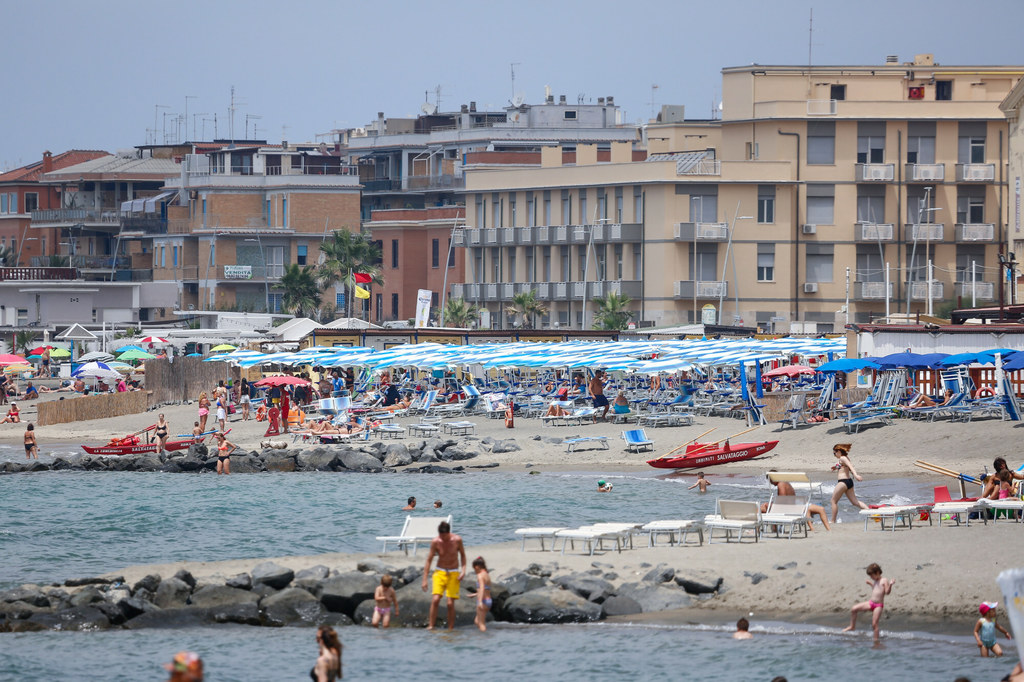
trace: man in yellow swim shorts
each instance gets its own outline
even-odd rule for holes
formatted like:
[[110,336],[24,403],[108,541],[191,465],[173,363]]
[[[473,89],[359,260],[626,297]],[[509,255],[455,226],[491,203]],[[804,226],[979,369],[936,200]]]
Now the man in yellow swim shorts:
[[437,556],[437,566],[432,579],[432,597],[429,613],[429,630],[434,629],[441,595],[447,596],[447,619],[449,631],[455,628],[455,600],[459,599],[460,582],[464,578],[467,564],[466,554],[461,537],[451,532],[450,524],[443,520],[438,527],[438,536],[431,543],[423,573],[422,588],[425,593],[428,588],[428,581],[434,557]]

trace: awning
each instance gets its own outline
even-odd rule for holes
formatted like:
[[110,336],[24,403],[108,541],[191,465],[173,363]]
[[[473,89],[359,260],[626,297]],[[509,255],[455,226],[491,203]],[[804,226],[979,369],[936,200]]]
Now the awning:
[[144,200],[144,206],[143,211],[146,213],[156,213],[160,211],[159,204],[163,202],[169,202],[172,200],[169,198],[177,194],[177,190],[172,190],[170,191],[166,191],[153,197]]

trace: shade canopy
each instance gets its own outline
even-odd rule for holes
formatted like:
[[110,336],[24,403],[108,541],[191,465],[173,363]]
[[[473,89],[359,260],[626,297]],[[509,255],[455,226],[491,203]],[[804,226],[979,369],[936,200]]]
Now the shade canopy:
[[236,346],[229,344],[220,344],[210,349],[212,352],[216,352],[231,351],[236,349]]
[[309,385],[311,382],[305,379],[291,376],[270,376],[255,382],[255,385],[260,386],[271,386],[294,385]]
[[147,344],[151,343],[156,344],[165,344],[169,343],[167,340],[160,337],[152,336],[147,336],[140,339],[139,343]]
[[879,369],[880,365],[871,358],[841,358],[823,364],[818,367],[816,371],[825,372],[846,372],[864,369]]
[[20,364],[29,364],[25,357],[13,354],[0,354],[0,366],[4,366]]
[[156,356],[141,350],[130,350],[119,355],[118,359],[122,361],[133,360],[147,360],[156,359]]

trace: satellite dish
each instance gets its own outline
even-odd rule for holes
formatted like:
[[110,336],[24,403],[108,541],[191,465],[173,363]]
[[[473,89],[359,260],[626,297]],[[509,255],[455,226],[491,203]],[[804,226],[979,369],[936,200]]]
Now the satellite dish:
[[514,97],[512,101],[512,105],[517,108],[521,106],[526,98],[522,92],[519,92],[514,95]]
[[424,102],[421,106],[421,110],[424,114],[429,115],[433,115],[435,112],[436,114],[437,106],[429,102]]

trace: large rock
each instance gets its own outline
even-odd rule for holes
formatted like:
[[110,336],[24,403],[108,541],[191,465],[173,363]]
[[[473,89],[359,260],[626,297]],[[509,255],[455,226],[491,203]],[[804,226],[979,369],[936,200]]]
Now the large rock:
[[643,576],[642,582],[664,583],[672,581],[675,576],[675,569],[674,569],[663,564],[660,564]]
[[692,601],[691,597],[681,590],[648,583],[629,583],[619,586],[616,596],[629,598],[639,604],[644,614],[648,613],[688,607]]
[[162,581],[157,589],[152,602],[163,609],[181,607],[186,604],[191,592],[189,585],[181,580],[173,577]]
[[340,459],[345,468],[353,471],[370,472],[374,473],[382,471],[382,466],[381,461],[374,456],[365,452],[356,450],[347,450],[340,453]]
[[320,601],[329,611],[343,613],[352,618],[360,603],[372,597],[376,588],[380,583],[379,577],[365,573],[357,572],[348,572],[324,580],[321,584]]
[[151,628],[187,628],[201,626],[207,624],[208,612],[202,609],[184,607],[182,608],[172,608],[164,609],[154,608],[129,620],[124,624],[125,628],[133,630]]
[[296,457],[295,453],[290,453],[286,451],[279,451],[275,450],[267,453],[263,460],[267,471],[276,472],[293,472],[297,469]]
[[104,596],[102,592],[95,587],[90,585],[83,588],[71,596],[70,603],[72,607],[76,607],[87,606],[94,603],[104,601]]
[[226,586],[244,590],[252,590],[252,577],[247,573],[240,573],[230,578],[225,581]]
[[548,582],[545,578],[523,572],[518,572],[508,577],[501,580],[501,582],[508,590],[511,595],[514,596],[546,586]]
[[180,580],[184,582],[188,585],[190,589],[194,589],[196,586],[196,580],[192,574],[185,569],[181,569],[175,573],[173,577]]
[[569,590],[586,600],[601,604],[614,590],[611,583],[599,578],[582,574],[555,577],[552,582]]
[[587,601],[570,591],[553,586],[548,586],[509,598],[504,605],[504,614],[510,621],[525,623],[559,623],[588,622],[600,620],[602,616],[602,609],[600,605]]
[[260,585],[265,585],[277,590],[287,587],[292,581],[294,577],[294,572],[290,569],[279,565],[273,562],[267,561],[259,564],[253,568],[251,574],[254,587]]
[[176,457],[168,461],[168,464],[174,463],[181,472],[197,472],[206,468],[206,460],[195,454],[189,452],[182,457]]
[[116,604],[122,615],[124,620],[130,620],[146,612],[158,608],[148,602],[132,596],[128,598],[120,599]]
[[623,596],[611,596],[602,603],[605,615],[609,617],[639,614],[643,612],[641,605],[632,598]]
[[329,568],[323,565],[316,565],[309,568],[303,569],[297,572],[294,577],[295,581],[304,580],[324,581],[328,576],[330,571]]
[[292,587],[262,599],[260,603],[260,610],[261,620],[264,625],[279,627],[287,625],[318,625],[324,617],[325,610],[322,604],[306,590]]
[[155,593],[161,581],[161,576],[156,574],[148,574],[132,585],[132,593],[134,594],[141,589],[145,589],[151,593]]
[[256,604],[259,600],[259,596],[250,591],[226,586],[207,585],[200,588],[191,595],[191,604],[197,608],[210,608],[241,604]]
[[[430,593],[422,591],[420,582],[415,582],[398,589],[396,593],[400,609],[400,616],[392,616],[391,626],[416,627],[424,627],[428,625],[429,617],[429,609],[432,597]],[[462,598],[456,600],[456,613],[455,624],[459,626],[472,625],[475,615],[475,599],[466,597],[466,591],[462,589]],[[353,620],[358,624],[370,622],[375,604],[374,599],[366,599],[356,608]],[[438,613],[436,627],[448,627],[446,598],[442,597],[438,606]]]
[[135,467],[135,471],[152,472],[159,471],[164,464],[157,455],[150,453],[145,453],[136,460]]
[[106,629],[110,627],[110,620],[100,609],[90,606],[79,606],[56,613],[60,623],[59,630],[84,631]]
[[405,466],[413,462],[413,456],[404,443],[389,443],[385,452],[382,464],[386,467],[390,467]]
[[464,444],[457,444],[446,448],[443,452],[441,452],[438,456],[441,461],[458,461],[471,459],[476,457],[480,454]]
[[674,579],[677,585],[683,588],[688,594],[712,594],[720,591],[723,583],[723,579],[720,575],[707,571],[693,570],[677,571]]
[[333,471],[339,464],[338,453],[326,447],[318,447],[298,453],[296,460],[299,468],[305,471]]
[[505,440],[494,441],[490,451],[494,454],[506,453],[511,452],[520,451],[521,447],[516,443],[514,439],[509,439]]
[[246,603],[225,604],[206,609],[207,619],[215,623],[232,623],[257,626],[262,624],[259,607],[256,602]]
[[251,454],[244,454],[242,455],[232,455],[231,460],[231,470],[233,474],[259,473],[266,470],[261,460]]
[[17,588],[0,593],[0,601],[8,603],[21,602],[38,607],[50,607],[50,599],[42,590],[34,586]]

